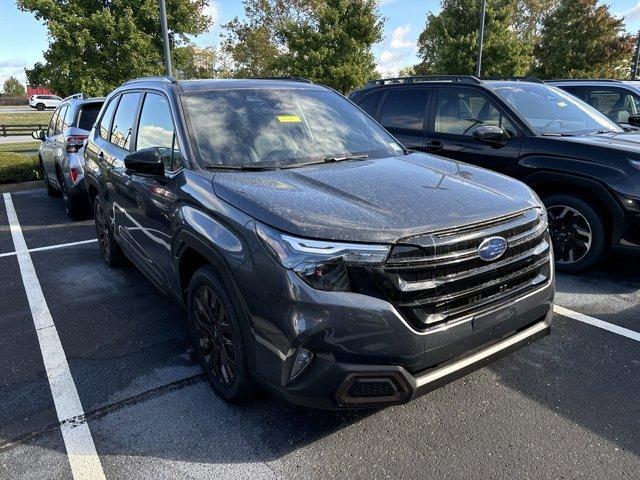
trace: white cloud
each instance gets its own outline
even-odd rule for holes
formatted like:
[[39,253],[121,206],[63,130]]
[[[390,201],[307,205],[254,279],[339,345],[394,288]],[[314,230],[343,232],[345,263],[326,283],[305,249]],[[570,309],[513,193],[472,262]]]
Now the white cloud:
[[25,60],[17,59],[12,59],[8,60],[4,60],[0,61],[0,92],[4,87],[4,83],[9,77],[14,76],[26,87],[26,76],[24,72],[24,68],[27,67],[27,63]]
[[407,48],[412,47],[416,48],[416,42],[411,40],[406,39],[406,37],[409,33],[412,28],[408,25],[404,25],[395,28],[392,32],[391,36],[390,47],[394,49]]
[[393,52],[389,50],[384,50],[379,56],[377,60],[377,69],[384,77],[396,77],[401,69],[412,63],[412,52]]
[[635,6],[628,10],[617,15],[618,16],[624,17],[625,21],[632,21],[639,20],[640,18],[640,0]]
[[218,1],[213,0],[209,0],[203,10],[204,14],[211,17],[211,25],[210,30],[214,27],[217,22],[219,18],[220,9],[220,5]]

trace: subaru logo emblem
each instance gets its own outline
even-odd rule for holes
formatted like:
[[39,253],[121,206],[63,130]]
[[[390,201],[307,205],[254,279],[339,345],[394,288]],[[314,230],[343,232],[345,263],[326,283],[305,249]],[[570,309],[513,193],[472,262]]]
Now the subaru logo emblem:
[[488,262],[493,261],[501,257],[505,252],[507,248],[508,244],[506,240],[502,237],[497,236],[484,239],[478,248],[478,254],[481,259]]

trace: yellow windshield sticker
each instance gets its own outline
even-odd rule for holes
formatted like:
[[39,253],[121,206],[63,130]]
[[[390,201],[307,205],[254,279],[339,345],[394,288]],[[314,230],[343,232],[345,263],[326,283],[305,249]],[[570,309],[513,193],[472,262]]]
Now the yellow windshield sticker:
[[297,115],[278,115],[277,118],[279,122],[284,123],[299,123],[303,120]]

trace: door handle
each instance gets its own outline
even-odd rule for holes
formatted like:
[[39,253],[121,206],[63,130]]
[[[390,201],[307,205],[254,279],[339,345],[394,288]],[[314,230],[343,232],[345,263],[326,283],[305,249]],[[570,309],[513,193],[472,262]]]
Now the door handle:
[[444,144],[441,142],[436,140],[432,140],[432,141],[425,143],[425,149],[430,152],[436,152],[444,149]]

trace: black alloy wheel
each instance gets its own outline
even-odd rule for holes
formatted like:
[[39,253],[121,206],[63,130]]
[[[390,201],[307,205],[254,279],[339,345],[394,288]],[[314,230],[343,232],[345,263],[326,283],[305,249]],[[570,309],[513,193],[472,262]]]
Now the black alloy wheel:
[[556,265],[559,271],[572,272],[578,272],[590,268],[598,262],[604,253],[605,241],[605,232],[603,223],[600,217],[589,203],[579,198],[566,195],[552,195],[544,199],[547,210],[549,225],[549,231],[553,246]]
[[196,356],[210,384],[216,393],[225,400],[232,403],[244,403],[254,398],[258,392],[257,386],[253,383],[246,360],[246,356],[241,329],[241,322],[248,322],[246,315],[239,311],[222,282],[218,273],[211,265],[205,265],[195,272],[190,281],[188,291],[188,317],[191,336]]
[[208,285],[200,285],[197,290],[195,296],[195,327],[197,332],[199,348],[209,369],[223,388],[229,388],[236,379],[236,344],[232,328],[227,317],[224,306],[218,297]]

